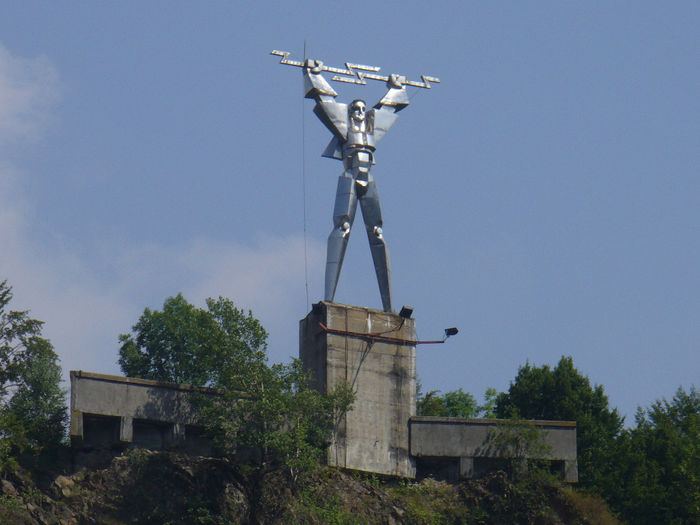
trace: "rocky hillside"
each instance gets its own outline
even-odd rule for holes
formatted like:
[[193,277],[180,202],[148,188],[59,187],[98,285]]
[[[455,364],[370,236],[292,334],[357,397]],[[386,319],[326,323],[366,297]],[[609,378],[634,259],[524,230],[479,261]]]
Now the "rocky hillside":
[[274,470],[261,476],[255,473],[245,476],[228,460],[139,451],[133,451],[113,459],[107,468],[81,471],[72,475],[52,476],[36,482],[19,468],[5,475],[1,482],[0,523],[25,524],[246,524],[250,523],[409,524],[457,523],[474,524],[502,523],[563,524],[618,524],[601,499],[589,497],[570,487],[562,486],[548,478],[538,478],[513,484],[499,471],[482,479],[453,485],[428,479],[417,483],[322,468],[306,475],[292,484],[284,471]]

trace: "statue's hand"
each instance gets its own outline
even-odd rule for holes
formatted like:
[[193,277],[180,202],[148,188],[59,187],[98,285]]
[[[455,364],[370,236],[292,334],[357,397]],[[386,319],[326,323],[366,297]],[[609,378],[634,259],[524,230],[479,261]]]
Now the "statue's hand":
[[322,68],[323,62],[319,60],[314,59],[310,59],[306,58],[304,63],[304,67],[310,69],[311,73],[318,74],[322,72]]
[[387,87],[397,89],[401,89],[406,81],[406,77],[401,75],[395,74],[390,74],[387,81]]

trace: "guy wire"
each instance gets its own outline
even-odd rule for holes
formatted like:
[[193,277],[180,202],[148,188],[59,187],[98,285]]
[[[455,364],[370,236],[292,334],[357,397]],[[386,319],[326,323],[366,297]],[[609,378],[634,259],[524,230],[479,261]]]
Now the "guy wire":
[[[304,104],[305,100],[303,96],[301,97],[302,131],[302,182],[303,204],[303,232],[304,254],[304,270],[305,282],[306,304],[306,311],[309,311],[309,296],[308,273],[307,237],[307,207],[306,184],[305,140],[305,111]],[[306,60],[306,40],[304,40],[304,60]]]

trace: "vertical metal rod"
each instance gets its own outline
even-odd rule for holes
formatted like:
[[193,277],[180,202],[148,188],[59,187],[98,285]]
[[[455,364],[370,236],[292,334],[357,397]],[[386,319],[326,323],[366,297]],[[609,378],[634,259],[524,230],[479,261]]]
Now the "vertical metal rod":
[[[303,202],[303,231],[304,253],[304,266],[305,284],[306,306],[306,311],[309,311],[309,296],[308,273],[307,235],[307,206],[306,183],[306,171],[305,148],[305,117],[304,98],[302,98],[301,108],[302,116],[302,180]],[[304,61],[306,58],[306,39],[304,39]]]

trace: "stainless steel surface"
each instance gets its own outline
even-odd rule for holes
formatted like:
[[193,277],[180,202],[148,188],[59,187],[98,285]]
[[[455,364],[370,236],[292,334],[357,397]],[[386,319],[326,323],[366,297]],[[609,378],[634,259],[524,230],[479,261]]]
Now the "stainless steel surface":
[[408,81],[405,77],[393,74],[388,76],[376,74],[381,68],[376,66],[370,66],[345,62],[345,69],[324,65],[322,61],[311,59],[307,59],[304,61],[292,60],[288,58],[290,53],[285,51],[273,50],[270,54],[282,57],[280,63],[293,66],[313,68],[313,73],[320,73],[326,71],[337,74],[330,80],[341,82],[365,85],[366,79],[397,83],[410,86],[429,89],[431,88],[430,82],[436,83],[440,83],[439,78],[425,75],[421,75],[422,81]]
[[[332,138],[322,155],[343,161],[344,171],[339,177],[333,216],[333,228],[328,238],[324,300],[333,302],[344,257],[359,201],[369,242],[384,311],[392,312],[391,276],[389,252],[384,236],[380,202],[376,184],[370,173],[373,164],[376,145],[396,121],[397,113],[409,105],[406,86],[431,89],[430,82],[438,83],[440,79],[423,75],[422,82],[408,81],[404,76],[393,74],[386,76],[377,74],[379,67],[356,64],[345,62],[345,69],[327,66],[317,59],[306,59],[302,61],[289,59],[289,52],[273,50],[270,54],[281,56],[280,63],[302,68],[304,80],[304,97],[316,100],[314,113],[332,134]],[[324,71],[336,74],[330,80],[365,85],[367,79],[384,81],[388,89],[385,95],[370,110],[364,100],[357,99],[348,104],[339,103],[334,100],[338,95],[323,76]]]

